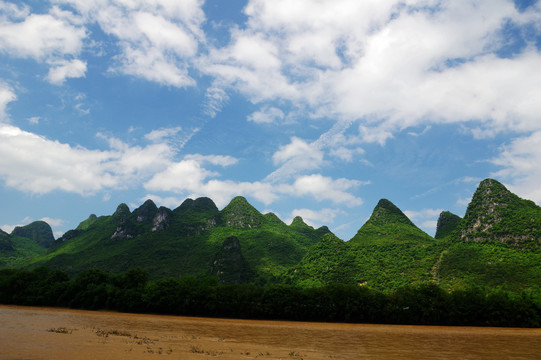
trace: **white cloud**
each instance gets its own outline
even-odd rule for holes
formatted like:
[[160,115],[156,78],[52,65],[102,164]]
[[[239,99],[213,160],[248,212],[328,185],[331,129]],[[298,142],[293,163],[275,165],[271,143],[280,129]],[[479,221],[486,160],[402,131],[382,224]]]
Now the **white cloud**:
[[431,230],[433,231],[437,229],[437,220],[426,220],[428,221],[423,221],[420,226],[420,227],[426,231],[427,230]]
[[[249,196],[265,204],[269,204],[285,196],[303,197],[308,196],[320,201],[330,201],[336,204],[344,204],[348,207],[362,205],[362,200],[350,193],[351,189],[363,184],[359,180],[334,179],[320,175],[299,176],[292,184],[282,182],[274,184],[259,181],[249,182],[217,179],[221,173],[205,168],[206,164],[224,167],[236,165],[239,160],[231,156],[215,155],[187,154],[181,161],[174,161],[178,151],[166,143],[153,143],[144,147],[130,145],[110,136],[98,134],[109,146],[109,150],[92,150],[79,146],[73,146],[30,133],[13,126],[3,125],[0,129],[0,177],[8,187],[35,194],[44,194],[57,190],[85,195],[91,195],[104,190],[104,202],[110,198],[110,190],[131,188],[143,185],[147,190],[173,193],[191,197],[210,196],[218,206],[224,206],[236,195]],[[153,195],[153,198],[165,203],[176,201],[179,197]],[[163,134],[155,132],[151,139],[163,139]]]
[[326,200],[338,204],[343,204],[349,207],[352,207],[362,205],[363,201],[347,191],[353,188],[362,185],[363,183],[357,180],[351,180],[343,178],[334,180],[334,179],[317,174],[302,176],[296,179],[292,186],[288,187],[285,191],[293,195],[300,196],[311,196],[320,202]]
[[7,106],[10,102],[15,101],[17,97],[10,86],[0,80],[0,123],[5,122],[8,120],[8,115],[7,117],[6,110]]
[[215,155],[209,155],[193,154],[189,154],[185,156],[185,160],[194,160],[200,163],[207,162],[211,164],[220,166],[225,167],[237,164],[239,160],[231,156]]
[[233,165],[237,163],[237,159],[227,156],[191,154],[185,156],[183,160],[171,163],[165,170],[156,173],[143,185],[147,190],[155,192],[170,192],[190,197],[208,196],[214,200],[219,207],[227,204],[232,197],[239,195],[251,197],[265,204],[269,204],[285,196],[292,197],[299,197],[308,196],[320,201],[330,201],[336,204],[344,204],[350,207],[362,204],[362,200],[348,192],[353,188],[360,186],[362,182],[356,180],[340,179],[334,179],[320,175],[301,176],[292,183],[283,182],[275,183],[264,181],[249,182],[217,179],[221,173],[204,168],[205,163],[224,167]]
[[52,67],[49,71],[47,78],[51,83],[58,85],[62,85],[67,78],[77,78],[84,77],[86,72],[87,68],[86,62],[76,59],[69,61],[63,60],[54,63],[54,67]]
[[17,6],[16,4],[10,3],[4,1],[0,1],[0,19],[4,20],[6,18],[17,19],[21,19],[27,17],[30,11],[29,7],[27,5]]
[[203,167],[204,163],[210,163],[214,165],[225,166],[229,166],[234,164],[238,161],[232,157],[211,155],[212,156],[205,156],[197,154],[192,154],[186,156],[183,160],[171,164],[168,168],[161,172],[157,173],[148,181],[144,184],[145,188],[151,191],[162,191],[183,194],[188,197],[194,197],[207,196],[213,199],[219,207],[224,206],[230,201],[232,197],[239,195],[250,196],[266,204],[273,202],[278,198],[278,194],[271,184],[259,182],[240,182],[228,180],[220,180],[214,179],[220,175],[218,172],[208,170]]
[[3,51],[16,57],[31,58],[38,60],[46,60],[56,54],[75,55],[79,53],[82,47],[82,40],[86,35],[85,30],[65,20],[65,18],[60,18],[53,13],[40,15],[36,14],[30,14],[21,22],[12,22],[6,19],[0,23],[0,47]]
[[415,211],[407,210],[403,212],[407,217],[424,231],[428,233],[435,233],[437,226],[437,221],[440,215],[443,210],[441,209],[421,209],[423,210]]
[[204,181],[208,178],[217,175],[217,173],[204,169],[198,161],[191,159],[193,160],[182,160],[171,165],[163,171],[156,174],[145,184],[145,188],[152,190],[169,191],[181,193],[187,192],[196,192],[200,190]]
[[541,188],[540,184],[541,174],[541,131],[537,131],[528,136],[518,138],[513,140],[509,145],[502,147],[501,152],[496,158],[492,159],[492,163],[502,168],[502,169],[492,174],[494,177],[503,179],[509,183],[509,189],[523,198],[529,199],[541,204]]
[[298,216],[302,217],[305,222],[312,227],[317,228],[323,225],[328,225],[334,222],[334,218],[342,211],[335,209],[326,208],[319,210],[313,210],[304,208],[302,209],[294,209],[291,213],[292,218],[287,222],[291,222],[294,217]]
[[177,197],[171,196],[167,197],[163,197],[156,195],[152,194],[148,194],[144,197],[139,199],[141,203],[148,199],[150,199],[158,206],[163,206],[168,208],[173,209],[177,207],[186,199],[182,197]]
[[472,198],[470,197],[468,198],[458,198],[456,202],[457,205],[462,206],[466,206],[470,203]]
[[154,173],[166,167],[174,153],[170,147],[165,144],[153,144],[146,147],[130,146],[114,138],[108,139],[111,149],[103,151],[97,150],[91,150],[78,146],[73,146],[48,139],[22,130],[14,126],[2,125],[0,129],[0,176],[4,181],[5,185],[23,191],[38,194],[42,194],[57,190],[76,193],[83,195],[88,195],[104,189],[116,188],[124,188],[132,184],[139,183]]
[[32,222],[33,222],[33,219],[27,216],[23,219],[17,224],[13,225],[14,224],[8,224],[0,225],[0,229],[1,229],[6,232],[6,233],[11,234],[14,229],[19,226],[23,226],[27,225]]
[[138,77],[165,85],[177,87],[193,86],[196,81],[188,74],[192,59],[197,55],[200,43],[205,43],[204,35],[200,28],[205,19],[202,9],[203,0],[180,1],[160,0],[147,1],[137,0],[120,2],[105,0],[57,0],[57,2],[70,5],[82,15],[87,23],[97,23],[103,31],[115,39],[120,52],[115,58],[116,62],[109,70]]
[[73,13],[61,10],[57,7],[52,7],[48,14],[30,14],[27,7],[18,7],[2,3],[1,7],[7,9],[7,16],[0,17],[0,51],[14,57],[25,58],[31,58],[39,62],[45,63],[51,66],[47,79],[53,83],[60,84],[68,77],[83,77],[86,71],[86,63],[73,57],[80,55],[83,45],[83,41],[87,35],[85,28],[81,26],[80,19]]
[[340,147],[332,148],[330,151],[330,155],[336,157],[345,162],[350,162],[354,160],[355,155],[361,155],[365,153],[364,149],[360,148],[349,148],[342,146],[338,146]]
[[62,226],[65,222],[65,220],[57,218],[44,217],[44,218],[39,219],[49,224],[52,227]]
[[283,120],[285,116],[283,112],[279,109],[275,107],[265,107],[258,111],[253,113],[248,116],[247,120],[257,123],[275,123]]
[[290,143],[286,145],[280,146],[279,150],[274,153],[272,158],[275,165],[280,165],[280,167],[266,177],[266,180],[274,182],[284,181],[302,171],[317,169],[321,167],[324,161],[323,159],[324,155],[318,146],[314,144],[310,144],[300,138],[292,137]]
[[231,46],[220,49],[211,49],[209,56],[200,60],[199,65],[202,71],[216,77],[223,86],[232,87],[240,91],[252,101],[257,102],[264,100],[280,98],[299,99],[298,91],[281,71],[281,63],[278,48],[261,34],[254,35],[241,32],[233,29]]
[[[19,224],[13,225],[6,224],[4,225],[0,225],[0,229],[1,229],[10,235],[16,227],[26,226],[34,221],[31,217],[25,217]],[[52,228],[66,224],[64,219],[44,217],[38,220],[48,223]],[[55,238],[59,237],[64,233],[60,231],[54,231],[53,233]]]
[[313,166],[318,166],[322,162],[323,156],[322,152],[312,146],[300,138],[293,137],[288,145],[282,146],[280,148],[273,156],[273,160],[275,164],[282,164],[289,161],[298,161],[306,164],[303,167],[309,168]]
[[205,101],[203,107],[203,113],[210,117],[210,118],[214,118],[222,109],[225,104],[229,101],[229,97],[225,89],[215,81],[206,91],[205,97]]
[[178,127],[170,128],[163,128],[155,130],[153,130],[149,133],[143,136],[147,139],[153,142],[159,142],[167,138],[173,137],[177,135],[182,129],[179,125]]
[[34,124],[35,125],[39,124],[39,122],[41,118],[38,116],[33,116],[35,117],[31,117],[26,120],[28,120],[30,124]]
[[423,209],[419,211],[414,211],[408,210],[404,211],[404,213],[410,220],[415,221],[424,220],[432,218],[437,218],[443,210],[441,209]]
[[[493,136],[499,132],[518,131],[538,131],[541,126],[537,116],[541,110],[541,103],[535,100],[541,96],[541,73],[536,70],[541,60],[541,55],[535,46],[526,46],[520,53],[504,58],[497,52],[507,44],[503,29],[508,23],[540,29],[541,11],[537,5],[522,13],[517,11],[512,1],[502,0],[461,1],[443,2],[434,0],[361,2],[352,0],[301,1],[278,1],[250,0],[245,9],[248,20],[246,27],[232,29],[230,43],[221,49],[211,49],[208,57],[201,62],[201,70],[214,76],[225,86],[231,86],[256,103],[277,100],[292,102],[298,108],[307,110],[311,116],[350,121],[341,133],[358,121],[358,139],[383,144],[397,132],[411,127],[426,126],[436,123],[461,123],[468,127],[474,136]],[[265,112],[252,114],[251,120],[270,121]],[[347,152],[333,147],[335,154],[347,160],[350,156]]]

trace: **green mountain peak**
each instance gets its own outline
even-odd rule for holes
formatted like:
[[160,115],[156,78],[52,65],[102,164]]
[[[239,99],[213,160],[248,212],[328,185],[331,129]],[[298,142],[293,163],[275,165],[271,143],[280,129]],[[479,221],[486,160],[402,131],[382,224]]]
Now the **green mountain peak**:
[[215,204],[210,198],[206,197],[201,197],[194,200],[189,198],[184,201],[179,207],[174,210],[175,213],[183,212],[188,211],[202,212],[209,211],[219,211]]
[[374,225],[385,225],[391,223],[401,223],[406,225],[415,226],[407,216],[395,205],[390,201],[386,199],[381,199],[373,210],[372,214],[367,223]]
[[152,200],[148,199],[138,208],[133,211],[132,215],[136,217],[136,221],[139,222],[144,222],[151,221],[154,217],[158,210],[157,206],[155,204]]
[[444,211],[440,213],[437,223],[436,233],[434,237],[437,239],[443,238],[449,235],[456,229],[460,222],[461,218],[458,216],[448,211]]
[[478,186],[466,211],[464,218],[457,229],[458,238],[465,241],[496,241],[512,245],[520,245],[520,247],[541,247],[541,208],[532,201],[522,199],[508,190],[505,186],[493,179],[485,179]]
[[87,219],[83,221],[77,226],[76,230],[86,230],[94,223],[95,223],[98,218],[97,217],[95,214],[91,214]]
[[410,241],[427,240],[432,238],[418,228],[399,208],[387,199],[381,199],[374,209],[368,221],[362,226],[354,237],[350,241],[354,244],[361,244],[366,245],[376,243],[378,244]]
[[272,224],[281,225],[281,226],[285,225],[281,219],[275,214],[271,212],[270,212],[263,215],[266,220],[266,222]]
[[223,220],[226,226],[230,226],[244,228],[256,228],[260,227],[264,220],[264,216],[255,208],[242,196],[237,196],[231,200],[231,201],[221,212]]
[[300,227],[304,228],[308,227],[311,228],[310,226],[306,224],[302,218],[303,217],[297,216],[293,219],[293,220],[290,226],[293,227]]
[[251,203],[250,205],[249,203],[245,197],[241,196],[237,196],[233,198],[228,205],[228,207],[246,207],[244,206],[252,207]]
[[14,229],[11,234],[12,236],[26,238],[33,240],[37,244],[47,249],[54,241],[54,236],[51,228],[49,224],[43,221],[36,221],[24,226],[19,226]]
[[124,203],[120,203],[122,204],[119,204],[116,210],[113,215],[114,216],[126,217],[127,216],[131,214],[131,213],[128,206]]
[[12,251],[14,250],[9,234],[0,229],[0,251]]

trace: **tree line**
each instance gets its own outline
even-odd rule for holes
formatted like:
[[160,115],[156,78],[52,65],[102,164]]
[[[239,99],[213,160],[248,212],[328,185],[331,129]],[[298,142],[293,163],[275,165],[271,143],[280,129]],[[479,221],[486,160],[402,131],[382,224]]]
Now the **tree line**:
[[141,269],[134,269],[118,274],[111,274],[98,270],[87,270],[73,277],[62,271],[45,268],[40,268],[33,270],[22,270],[8,269],[0,270],[0,304],[63,307],[81,309],[194,316],[307,321],[427,325],[541,327],[541,302],[538,294],[530,291],[514,292],[481,287],[474,287],[448,292],[434,284],[428,284],[403,287],[387,293],[356,285],[334,284],[313,288],[302,288],[290,285],[276,284],[262,286],[251,284],[220,284],[216,278],[181,277],[150,281],[147,273]]

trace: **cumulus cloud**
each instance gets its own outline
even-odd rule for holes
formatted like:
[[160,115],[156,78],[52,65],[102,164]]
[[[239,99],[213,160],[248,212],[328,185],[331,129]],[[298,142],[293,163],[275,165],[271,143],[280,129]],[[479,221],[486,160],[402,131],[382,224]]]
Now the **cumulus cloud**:
[[130,146],[116,139],[109,139],[110,150],[92,150],[77,146],[72,146],[24,131],[14,126],[2,125],[0,129],[0,176],[4,181],[5,185],[26,192],[37,194],[43,194],[56,190],[60,190],[85,195],[93,194],[103,189],[112,188],[122,188],[134,183],[165,166],[174,153],[169,147],[163,144],[153,144],[146,147]]
[[49,224],[52,227],[62,226],[65,222],[65,220],[59,218],[55,218],[46,217],[39,219]]
[[273,155],[273,160],[275,164],[280,164],[291,161],[302,162],[304,167],[309,168],[313,166],[318,166],[321,162],[323,158],[323,154],[305,141],[297,137],[293,137],[290,143],[284,146],[281,146],[279,150]]
[[249,182],[215,179],[221,175],[218,172],[209,170],[204,167],[205,163],[221,166],[229,166],[234,164],[238,161],[233,158],[225,156],[205,156],[197,154],[187,155],[183,160],[171,164],[164,171],[157,173],[148,181],[144,185],[147,190],[154,191],[163,191],[183,194],[188,197],[192,197],[207,196],[212,198],[218,206],[224,206],[230,201],[232,197],[239,195],[250,196],[266,204],[268,204],[278,199],[279,196],[271,184],[260,182]]
[[34,221],[32,218],[27,216],[18,222],[18,224],[8,224],[0,225],[0,229],[1,229],[7,233],[9,234],[18,226],[24,226]]
[[120,52],[115,58],[116,62],[109,70],[134,76],[165,85],[177,87],[193,86],[196,81],[188,74],[192,58],[198,53],[200,43],[205,43],[204,35],[200,28],[205,19],[202,9],[203,1],[199,0],[178,1],[160,0],[146,1],[138,0],[126,2],[103,0],[56,0],[62,4],[68,4],[78,11],[87,23],[97,23],[103,31],[115,39]]
[[56,63],[49,71],[47,78],[51,83],[58,85],[62,85],[67,78],[77,78],[84,77],[86,72],[87,68],[86,62],[76,59],[69,61],[63,60]]
[[349,162],[353,161],[354,157],[357,155],[361,155],[365,153],[364,149],[360,148],[361,147],[353,148],[348,148],[343,146],[339,146],[339,147],[332,148],[330,151],[330,155],[340,159],[341,160],[345,162]]
[[0,80],[0,123],[5,122],[7,121],[8,117],[6,111],[7,106],[10,102],[15,101],[17,97],[10,86]]
[[152,200],[158,206],[164,206],[168,208],[173,209],[177,207],[183,202],[185,198],[181,197],[169,196],[163,197],[158,195],[152,194],[147,194],[147,195],[139,199],[140,203],[142,203],[148,199]]
[[500,154],[496,158],[492,159],[492,163],[502,168],[492,175],[498,178],[501,178],[508,182],[510,190],[516,193],[520,196],[534,201],[541,204],[541,189],[540,185],[541,173],[541,145],[541,131],[537,131],[528,136],[516,138],[509,144],[503,147]]
[[443,210],[441,209],[423,209],[419,211],[406,210],[404,213],[409,219],[413,221],[418,220],[423,220],[427,218],[431,218],[438,217]]
[[[512,131],[537,131],[541,125],[537,119],[541,105],[536,99],[541,95],[541,75],[536,69],[541,59],[541,55],[535,45],[527,45],[513,54],[502,54],[507,43],[503,34],[507,25],[540,27],[541,13],[538,5],[519,10],[509,0],[458,1],[446,2],[427,0],[406,2],[395,0],[363,2],[349,0],[309,1],[278,1],[250,0],[244,10],[248,18],[246,27],[232,30],[230,43],[225,47],[211,50],[201,65],[202,70],[239,91],[254,102],[288,101],[305,110],[312,116],[351,121],[341,132],[357,121],[359,140],[383,144],[398,131],[417,126],[428,126],[435,123],[463,123],[477,137]],[[268,112],[255,112],[249,119],[253,121],[271,122]],[[347,160],[351,153],[335,150],[334,154]]]
[[302,176],[297,178],[291,186],[285,190],[289,193],[302,196],[307,195],[312,197],[319,201],[327,200],[337,204],[343,204],[349,207],[362,205],[363,200],[351,194],[348,190],[363,184],[361,181],[342,178],[334,180],[334,179],[317,174]]
[[[218,206],[224,206],[235,196],[239,195],[251,197],[267,205],[272,203],[285,196],[292,197],[309,197],[321,201],[329,201],[335,204],[341,204],[351,207],[363,204],[362,199],[351,194],[350,190],[363,184],[359,181],[341,178],[337,180],[317,174],[299,177],[292,183],[283,182],[279,183],[271,183],[264,181],[249,182],[217,179],[221,173],[204,168],[204,162],[208,161],[208,157],[188,155],[183,160],[171,164],[164,171],[157,173],[149,180],[144,185],[147,190],[171,192],[191,197],[208,196],[212,198]],[[214,165],[228,166],[227,162],[223,163],[216,162]]]
[[292,137],[290,143],[286,145],[280,146],[279,150],[274,153],[272,157],[274,164],[280,166],[279,168],[267,176],[266,180],[274,182],[283,181],[295,175],[301,171],[311,170],[320,168],[323,164],[324,154],[317,145],[309,143],[297,137]]
[[[152,142],[145,146],[131,145],[117,138],[101,133],[96,135],[108,145],[108,150],[93,150],[60,142],[22,130],[16,126],[2,125],[0,129],[0,177],[6,186],[34,194],[44,194],[57,190],[85,195],[91,195],[116,189],[127,189],[142,186],[149,191],[177,194],[173,196],[157,194],[151,197],[169,205],[183,197],[209,196],[220,206],[224,206],[236,195],[248,196],[267,205],[285,197],[310,197],[317,200],[354,206],[362,204],[362,200],[349,192],[363,183],[357,180],[335,179],[317,174],[298,177],[292,182],[244,181],[222,180],[220,172],[211,167],[223,168],[236,165],[239,160],[231,156],[219,155],[187,154],[177,161],[178,149],[165,140],[170,136],[177,136],[181,128],[157,129],[144,137]],[[301,141],[293,139],[291,147],[284,147],[276,157],[277,163],[290,161],[298,156],[307,145]]]
[[87,35],[84,29],[72,23],[68,22],[65,18],[59,17],[58,9],[53,9],[51,13],[42,15],[34,14],[30,14],[22,21],[16,21],[12,22],[6,19],[0,23],[0,46],[2,51],[17,57],[30,58],[38,60],[45,60],[55,54],[77,55],[80,51],[82,46],[82,39]]
[[443,210],[441,209],[424,209],[417,211],[407,210],[403,213],[418,226],[427,232],[434,233],[436,229],[437,225],[437,220],[439,216]]
[[337,209],[326,208],[319,210],[315,210],[303,208],[304,209],[294,209],[291,213],[292,218],[298,216],[302,217],[305,222],[312,227],[317,228],[323,225],[328,225],[329,223],[333,223],[334,219],[341,211]]
[[61,84],[67,77],[83,77],[86,71],[86,63],[76,58],[81,52],[83,45],[83,41],[87,34],[86,29],[81,25],[80,20],[75,14],[60,9],[54,5],[47,14],[31,14],[26,6],[19,7],[15,5],[2,2],[1,8],[8,10],[0,19],[0,51],[14,57],[25,58],[30,58],[42,63],[52,66],[46,79],[55,84]]
[[285,115],[284,115],[283,111],[275,107],[265,107],[258,111],[253,113],[248,116],[247,120],[257,123],[274,123],[284,119]]

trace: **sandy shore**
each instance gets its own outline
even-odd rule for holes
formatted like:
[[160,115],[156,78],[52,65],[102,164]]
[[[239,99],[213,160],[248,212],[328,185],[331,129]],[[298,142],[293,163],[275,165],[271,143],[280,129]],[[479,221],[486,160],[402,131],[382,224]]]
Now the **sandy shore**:
[[153,358],[178,359],[406,359],[538,359],[541,352],[541,329],[513,329],[337,324],[217,319],[129,314],[29,307],[0,306],[0,359],[148,359]]

